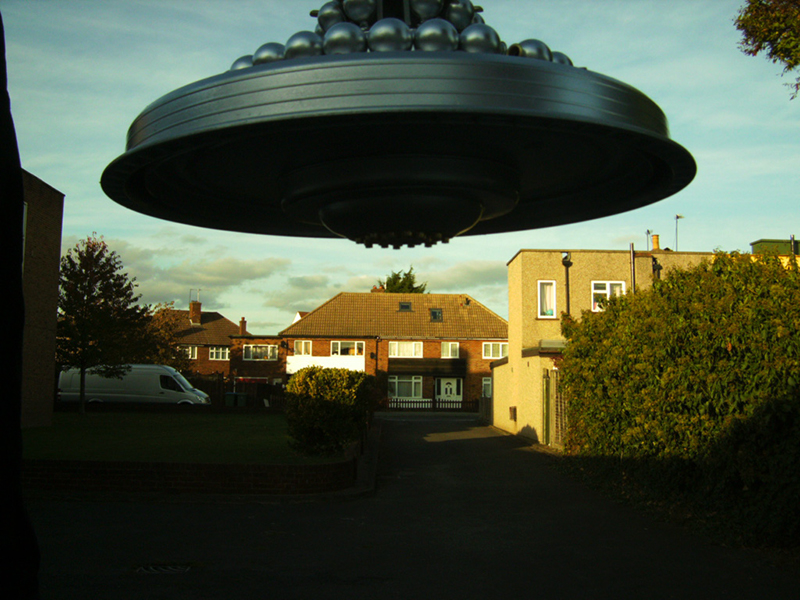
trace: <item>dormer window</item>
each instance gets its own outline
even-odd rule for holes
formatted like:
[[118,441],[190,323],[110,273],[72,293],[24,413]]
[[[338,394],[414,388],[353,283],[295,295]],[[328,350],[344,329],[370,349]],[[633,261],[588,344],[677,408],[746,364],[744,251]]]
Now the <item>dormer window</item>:
[[443,310],[440,308],[430,308],[430,316],[431,322],[443,322]]
[[399,302],[399,312],[411,312],[412,310],[412,303],[410,302]]

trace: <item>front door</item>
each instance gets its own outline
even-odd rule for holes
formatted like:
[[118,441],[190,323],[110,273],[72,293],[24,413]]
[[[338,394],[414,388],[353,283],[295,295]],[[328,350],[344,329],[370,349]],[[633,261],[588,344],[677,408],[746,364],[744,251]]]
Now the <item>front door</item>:
[[462,378],[437,378],[436,383],[436,408],[441,409],[460,409],[462,400]]

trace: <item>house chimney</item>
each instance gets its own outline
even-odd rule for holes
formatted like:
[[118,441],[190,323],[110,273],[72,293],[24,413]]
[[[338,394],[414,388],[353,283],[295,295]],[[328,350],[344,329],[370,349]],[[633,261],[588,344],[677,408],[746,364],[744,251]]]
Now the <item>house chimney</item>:
[[247,335],[246,328],[247,323],[244,317],[242,317],[239,324],[239,335]]
[[652,250],[660,250],[659,238],[659,234],[653,234],[652,237]]
[[189,308],[189,316],[191,324],[201,324],[201,303],[198,301],[190,301]]
[[381,287],[374,286],[372,287],[371,292],[372,293],[381,293],[385,292],[385,289],[383,285],[379,286]]

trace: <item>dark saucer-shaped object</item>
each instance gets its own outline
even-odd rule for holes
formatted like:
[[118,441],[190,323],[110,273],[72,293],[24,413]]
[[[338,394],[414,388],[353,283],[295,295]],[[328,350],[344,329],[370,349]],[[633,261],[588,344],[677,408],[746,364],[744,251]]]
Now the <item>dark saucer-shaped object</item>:
[[129,129],[127,151],[107,167],[101,180],[105,193],[120,204],[150,216],[204,227],[263,234],[315,237],[346,237],[369,246],[431,245],[458,235],[476,235],[547,227],[611,215],[648,205],[678,192],[692,180],[697,169],[690,153],[670,139],[665,116],[655,103],[632,87],[605,76],[565,64],[506,55],[416,51],[303,57],[234,70],[185,86],[151,104]]

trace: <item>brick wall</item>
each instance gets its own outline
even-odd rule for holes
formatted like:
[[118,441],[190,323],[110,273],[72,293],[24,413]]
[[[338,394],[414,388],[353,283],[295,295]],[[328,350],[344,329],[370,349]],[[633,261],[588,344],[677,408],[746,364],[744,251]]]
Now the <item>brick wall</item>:
[[190,369],[196,373],[207,375],[221,374],[225,376],[229,375],[231,369],[230,360],[212,360],[209,358],[210,352],[210,348],[206,346],[197,346],[197,360],[190,360]]
[[306,494],[332,492],[350,488],[355,484],[357,463],[355,457],[337,462],[315,465],[240,465],[86,461],[24,461],[22,481],[24,487],[30,489],[62,491],[162,492],[277,495],[282,494]]
[[[271,384],[274,379],[281,378],[285,383],[286,377],[286,349],[280,346],[281,340],[274,337],[265,337],[261,338],[249,337],[247,338],[234,338],[230,353],[230,373],[232,377],[267,378]],[[243,360],[243,345],[278,345],[278,360]]]
[[23,280],[23,291],[25,298],[25,331],[23,343],[23,368],[21,427],[46,426],[52,423],[53,402],[56,385],[55,350],[62,220],[64,195],[29,173],[22,171],[26,206],[25,225],[25,246]]

